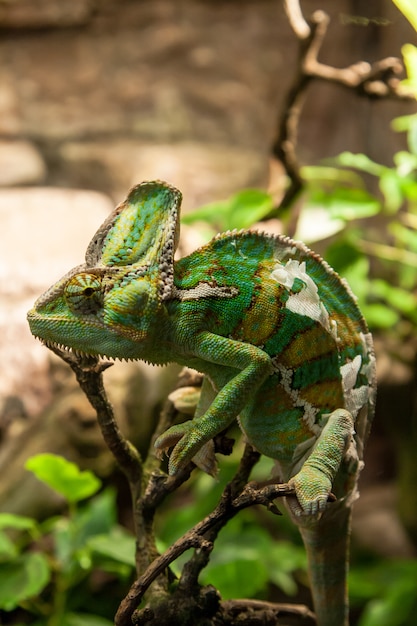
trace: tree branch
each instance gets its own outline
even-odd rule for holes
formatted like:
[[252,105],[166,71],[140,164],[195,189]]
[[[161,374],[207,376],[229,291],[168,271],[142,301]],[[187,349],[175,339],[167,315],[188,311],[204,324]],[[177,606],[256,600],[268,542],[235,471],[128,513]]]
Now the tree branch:
[[246,483],[251,470],[258,460],[260,455],[247,445],[235,477],[225,488],[219,503],[215,509],[209,515],[187,532],[166,550],[166,552],[154,560],[143,575],[134,582],[129,592],[120,605],[115,620],[115,626],[126,626],[131,625],[133,615],[150,585],[169,565],[190,548],[197,548],[197,553],[191,559],[185,568],[184,579],[180,580],[179,590],[187,588],[189,593],[192,588],[197,586],[197,579],[201,570],[207,563],[209,555],[213,548],[213,543],[220,529],[241,510],[257,504],[265,506],[273,513],[280,514],[273,500],[279,497],[294,495],[294,490],[286,484],[275,484],[259,487],[254,483]]
[[281,201],[277,210],[288,208],[300,193],[304,186],[296,153],[298,137],[298,127],[308,85],[313,80],[317,79],[336,84],[354,91],[360,96],[370,98],[386,98],[404,101],[415,101],[415,94],[401,84],[399,76],[404,69],[400,59],[393,57],[384,58],[371,64],[363,61],[351,65],[345,68],[337,68],[320,62],[318,58],[329,24],[329,16],[323,11],[315,11],[307,22],[302,13],[299,0],[284,0],[284,7],[291,27],[299,43],[298,63],[293,83],[289,89],[284,107],[277,124],[277,135],[272,146],[272,153],[283,165],[289,180],[289,185]]
[[140,483],[143,473],[142,460],[136,448],[124,437],[117,424],[112,407],[107,397],[103,383],[102,372],[110,367],[112,363],[100,361],[98,357],[79,357],[67,350],[62,350],[53,346],[47,347],[71,367],[81,388],[96,411],[99,425],[104,439],[108,447],[114,456],[120,468],[125,474],[131,485]]

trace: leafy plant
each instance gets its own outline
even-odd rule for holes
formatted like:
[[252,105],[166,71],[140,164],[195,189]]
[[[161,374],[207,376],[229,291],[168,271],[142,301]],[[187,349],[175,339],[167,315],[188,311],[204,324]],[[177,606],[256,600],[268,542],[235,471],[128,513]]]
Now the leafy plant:
[[207,234],[207,240],[219,232],[236,229],[248,228],[256,222],[261,220],[270,213],[273,207],[273,200],[270,194],[264,191],[257,189],[246,189],[238,192],[227,199],[207,204],[187,214],[182,217],[182,222],[186,224],[203,223],[205,228],[209,225],[209,230]]
[[[322,238],[320,233],[329,238],[325,254],[326,258],[335,269],[348,280],[371,327],[376,328],[390,328],[401,320],[409,322],[403,328],[404,333],[410,332],[412,327],[417,321],[417,300],[413,292],[416,285],[415,268],[417,264],[417,155],[416,149],[417,117],[412,116],[407,119],[408,145],[410,151],[400,151],[394,155],[393,167],[388,167],[375,162],[363,154],[343,153],[333,161],[340,167],[304,168],[303,172],[306,182],[306,200],[297,229],[296,236],[308,242]],[[372,194],[365,189],[365,184],[358,172],[375,177],[380,192]],[[403,119],[394,125],[395,129],[404,129],[407,120]],[[314,231],[309,232],[310,223],[314,223]],[[378,222],[366,218],[377,218]]]
[[362,603],[369,600],[359,621],[358,626],[413,626],[415,622],[415,616],[417,608],[416,582],[417,576],[417,560],[403,560],[381,561],[370,567],[358,567],[351,572],[350,579],[350,587],[353,603]]
[[[76,465],[60,457],[50,454],[40,454],[29,459],[25,465],[40,480],[51,487],[66,500],[69,514],[46,519],[43,523],[20,515],[0,514],[0,609],[7,612],[17,609],[23,610],[26,624],[29,617],[36,626],[108,626],[112,623],[102,610],[97,615],[91,606],[93,593],[88,597],[82,587],[87,587],[92,574],[100,571],[122,582],[127,581],[134,568],[135,542],[133,536],[116,523],[116,504],[114,491],[110,489],[101,491],[101,481],[89,471],[80,471]],[[101,608],[109,608],[108,613],[111,617],[118,600],[116,596],[114,606],[108,607],[106,602],[100,601]],[[81,502],[91,497],[88,502]]]

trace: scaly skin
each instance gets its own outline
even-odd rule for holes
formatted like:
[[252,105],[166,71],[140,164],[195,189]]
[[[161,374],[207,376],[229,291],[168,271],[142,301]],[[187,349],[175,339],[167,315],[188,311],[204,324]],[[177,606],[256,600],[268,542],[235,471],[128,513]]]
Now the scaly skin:
[[[195,418],[170,429],[155,442],[160,450],[173,446],[168,470],[173,475],[192,458],[207,472],[213,469],[211,439],[237,419],[249,442],[262,453],[276,460],[282,478],[294,486],[298,498],[288,499],[288,507],[301,532],[307,548],[317,621],[320,626],[342,626],[348,624],[346,590],[350,510],[357,493],[356,485],[373,411],[375,392],[375,369],[371,335],[348,287],[320,257],[301,244],[287,238],[242,231],[222,234],[184,259],[174,262],[181,193],[163,182],[150,182],[135,186],[95,235],[87,250],[85,264],[71,271],[41,296],[27,316],[33,334],[48,344],[57,344],[85,354],[122,359],[141,359],[158,364],[174,361],[192,367],[206,375]],[[336,495],[336,503],[327,503],[331,491]]]

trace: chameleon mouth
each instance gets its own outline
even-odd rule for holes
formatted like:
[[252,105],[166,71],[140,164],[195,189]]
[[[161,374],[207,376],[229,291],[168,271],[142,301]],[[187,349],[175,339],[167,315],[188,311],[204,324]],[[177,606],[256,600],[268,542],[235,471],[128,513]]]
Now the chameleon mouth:
[[78,349],[73,348],[62,343],[51,340],[44,339],[38,336],[37,337],[45,347],[55,352],[60,351],[78,358],[82,359],[96,357],[105,360],[113,362],[117,360],[132,360],[130,359],[118,359],[102,354],[89,352]]
[[[97,358],[111,363],[122,362],[134,362],[139,359],[132,357],[116,357],[110,356],[104,353],[83,351],[52,340],[47,340],[37,336],[43,345],[54,352],[60,351],[80,359],[84,359],[96,357]],[[144,362],[148,363],[150,362],[142,358]]]

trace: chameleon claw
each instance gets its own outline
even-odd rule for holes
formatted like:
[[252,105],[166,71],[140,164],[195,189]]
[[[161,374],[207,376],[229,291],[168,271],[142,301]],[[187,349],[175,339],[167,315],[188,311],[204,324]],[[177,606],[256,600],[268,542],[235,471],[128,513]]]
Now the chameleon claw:
[[183,435],[185,433],[176,426],[174,426],[165,432],[156,439],[154,446],[157,450],[163,452],[176,445]]
[[174,475],[190,461],[192,460],[203,470],[211,474],[215,474],[215,468],[214,447],[212,443],[211,447],[201,439],[201,435],[194,425],[191,419],[181,424],[173,426],[157,438],[154,445],[159,450],[165,450],[174,447],[170,455],[168,470],[170,475]]
[[[174,475],[190,461],[193,459],[194,455],[198,453],[204,442],[201,441],[201,436],[195,428],[191,427],[187,428],[172,451],[170,456],[168,469],[170,475]],[[187,423],[191,424],[191,421]]]

